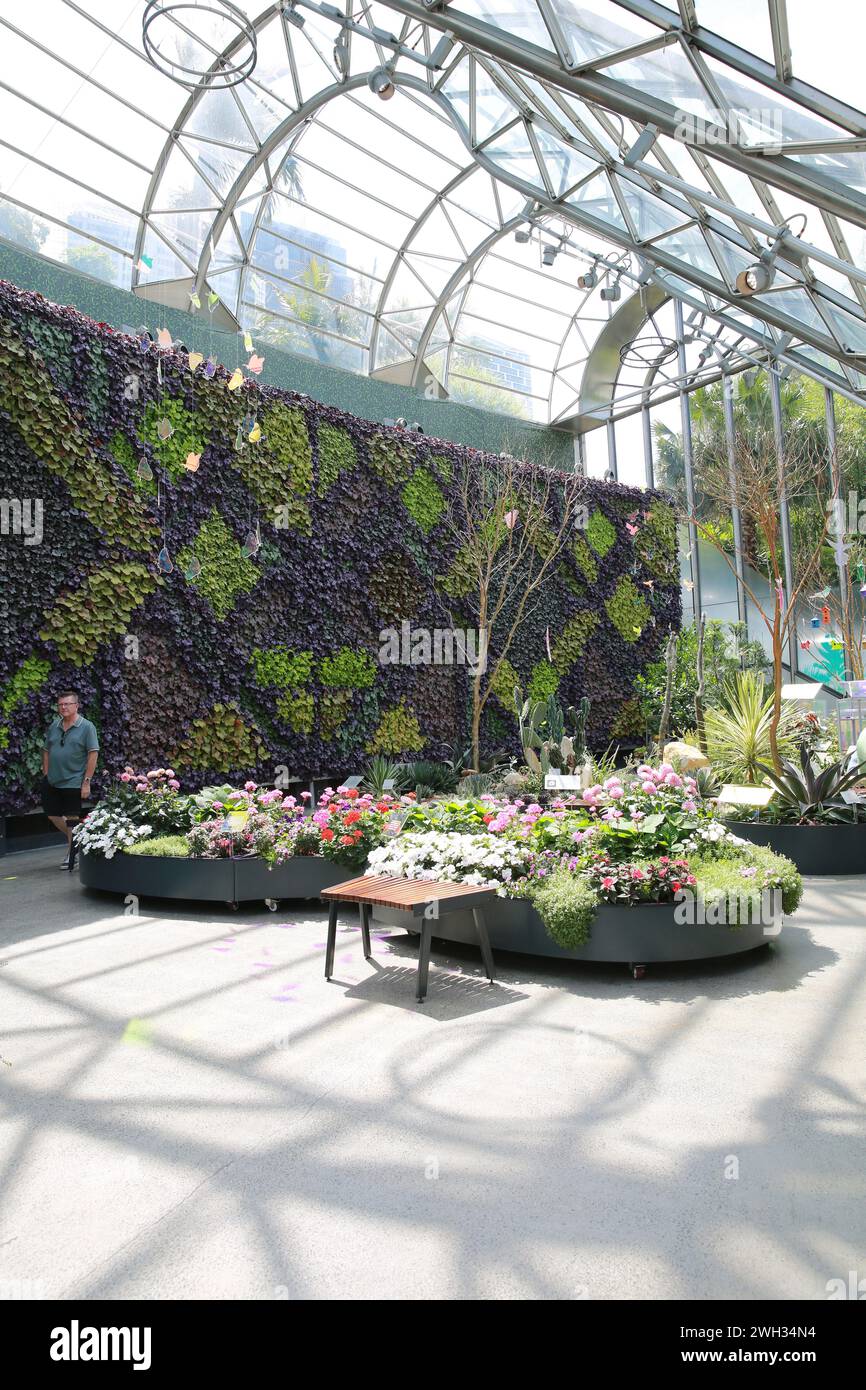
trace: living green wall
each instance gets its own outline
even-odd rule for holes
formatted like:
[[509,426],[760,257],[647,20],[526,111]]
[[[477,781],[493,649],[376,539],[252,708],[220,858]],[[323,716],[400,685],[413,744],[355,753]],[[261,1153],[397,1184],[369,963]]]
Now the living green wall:
[[[495,452],[504,451],[569,471],[574,467],[573,436],[448,400],[429,400],[419,391],[332,367],[276,349],[259,339],[255,345],[266,359],[260,382],[296,392],[373,421],[402,418],[420,423],[427,435]],[[189,348],[209,352],[211,341],[217,361],[234,364],[239,344],[233,333],[212,331],[205,310],[203,316],[162,308],[135,295],[43,258],[15,248],[0,238],[0,277],[22,288],[35,291],[54,303],[74,306],[93,319],[114,328],[163,325]]]

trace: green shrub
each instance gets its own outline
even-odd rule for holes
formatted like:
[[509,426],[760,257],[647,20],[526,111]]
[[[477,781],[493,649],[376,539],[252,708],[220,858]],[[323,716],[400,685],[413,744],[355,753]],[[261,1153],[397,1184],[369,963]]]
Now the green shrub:
[[185,835],[166,835],[137,841],[132,845],[125,848],[127,854],[170,858],[184,858],[189,856],[189,846]]
[[7,715],[26,702],[30,695],[41,687],[46,681],[51,669],[49,662],[31,656],[26,659],[19,668],[8,680],[0,693],[0,712]]
[[76,591],[62,594],[55,600],[54,606],[45,616],[45,624],[39,634],[42,640],[54,642],[60,659],[76,665],[86,665],[91,663],[105,642],[126,631],[131,614],[162,581],[144,565],[124,560],[104,569],[92,571]]
[[254,648],[250,659],[253,666],[256,680],[260,686],[275,686],[281,688],[295,687],[307,684],[312,677],[313,651],[304,651],[292,652],[283,643],[270,648]]
[[575,949],[589,941],[591,926],[598,907],[598,899],[593,889],[585,880],[566,869],[557,869],[549,877],[529,880],[526,894],[538,912],[551,938],[564,949]]
[[605,606],[611,621],[624,641],[634,644],[638,640],[650,617],[650,608],[629,577],[621,579],[613,595],[606,601]]
[[393,487],[399,486],[408,479],[412,465],[412,452],[408,446],[393,436],[375,433],[369,441],[369,458],[371,467],[386,483]]
[[419,751],[424,747],[424,740],[417,718],[412,710],[401,700],[397,706],[385,711],[379,725],[368,744],[366,751],[371,754],[382,753],[398,754]]
[[437,524],[445,505],[444,497],[431,473],[423,468],[418,468],[402,490],[402,498],[407,510],[424,533],[428,534]]
[[257,566],[242,553],[242,548],[215,507],[200,529],[191,547],[177,555],[177,566],[185,573],[194,555],[202,567],[197,577],[189,580],[209,603],[218,619],[222,620],[230,613],[239,595],[253,589],[261,576]]
[[[689,854],[689,865],[697,880],[696,890],[708,905],[718,900],[750,893],[760,894],[765,883],[781,890],[783,911],[787,916],[795,912],[802,898],[803,886],[802,877],[793,862],[763,846],[751,845],[734,858]],[[758,872],[751,878],[745,878],[741,870],[755,866]]]
[[308,734],[312,732],[314,719],[314,700],[311,692],[299,689],[294,689],[283,694],[277,702],[276,708],[278,713],[290,726],[295,733]]
[[[150,401],[145,408],[140,430],[141,438],[151,445],[155,456],[172,479],[176,481],[187,475],[185,461],[189,453],[202,453],[208,440],[202,433],[200,420],[185,405],[181,399],[166,397],[158,401]],[[164,418],[169,421],[173,432],[167,440],[161,439],[158,432],[159,422]]]
[[600,558],[604,557],[614,544],[617,538],[617,532],[613,525],[602,512],[596,509],[589,518],[586,529],[586,539]]
[[320,679],[323,686],[350,689],[363,689],[372,686],[376,680],[377,670],[376,663],[367,651],[361,649],[355,650],[345,647],[333,656],[324,657],[320,664]]
[[352,439],[345,429],[322,423],[318,427],[318,482],[317,491],[320,498],[330,489],[341,473],[355,467],[357,463],[357,455]]
[[559,676],[564,676],[583,654],[586,645],[600,619],[598,614],[587,609],[574,615],[565,625],[562,631],[552,644],[551,653],[554,666]]
[[534,701],[546,701],[550,695],[556,695],[559,684],[559,675],[557,669],[548,660],[542,660],[535,665],[530,675],[527,689],[528,697]]
[[578,536],[574,540],[572,551],[575,561],[587,581],[592,584],[596,583],[598,573],[597,564],[588,546],[582,537]]

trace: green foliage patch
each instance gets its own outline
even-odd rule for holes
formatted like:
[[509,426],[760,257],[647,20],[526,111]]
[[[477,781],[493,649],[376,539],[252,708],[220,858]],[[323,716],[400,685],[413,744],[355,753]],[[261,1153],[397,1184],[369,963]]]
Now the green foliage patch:
[[650,616],[650,608],[629,577],[624,577],[619,583],[613,595],[606,601],[605,606],[611,621],[625,642],[634,644],[638,640]]
[[217,510],[213,509],[200,529],[191,548],[184,549],[177,557],[177,564],[185,573],[194,555],[202,567],[198,577],[189,580],[210,604],[216,616],[221,620],[228,616],[240,595],[252,590],[260,577],[259,569],[242,552],[242,548]]

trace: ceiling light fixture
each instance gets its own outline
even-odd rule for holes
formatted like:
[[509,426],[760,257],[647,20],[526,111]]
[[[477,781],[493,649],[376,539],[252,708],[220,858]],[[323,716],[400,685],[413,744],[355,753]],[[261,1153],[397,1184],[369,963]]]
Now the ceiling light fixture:
[[367,82],[371,91],[383,100],[391,100],[396,90],[391,71],[384,66],[371,72],[368,77]]
[[552,244],[548,244],[543,247],[542,254],[542,265],[549,267],[553,265],[560,248]]
[[620,278],[618,274],[614,283],[601,289],[600,294],[601,299],[608,302],[617,301],[621,298]]
[[594,262],[590,269],[577,277],[577,287],[582,290],[589,290],[595,288],[598,282],[597,262]]
[[349,75],[350,61],[348,29],[342,28],[334,44],[333,53],[334,63],[341,76],[345,77]]

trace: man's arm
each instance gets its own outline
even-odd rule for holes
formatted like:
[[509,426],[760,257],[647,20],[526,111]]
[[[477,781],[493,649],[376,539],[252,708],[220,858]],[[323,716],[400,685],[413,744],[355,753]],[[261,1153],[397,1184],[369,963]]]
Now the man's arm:
[[88,751],[84,778],[81,787],[82,795],[89,796],[91,779],[96,767],[98,760],[98,747]]
[[44,745],[42,755],[42,768],[43,776],[47,778],[49,758],[49,754],[47,746]]

